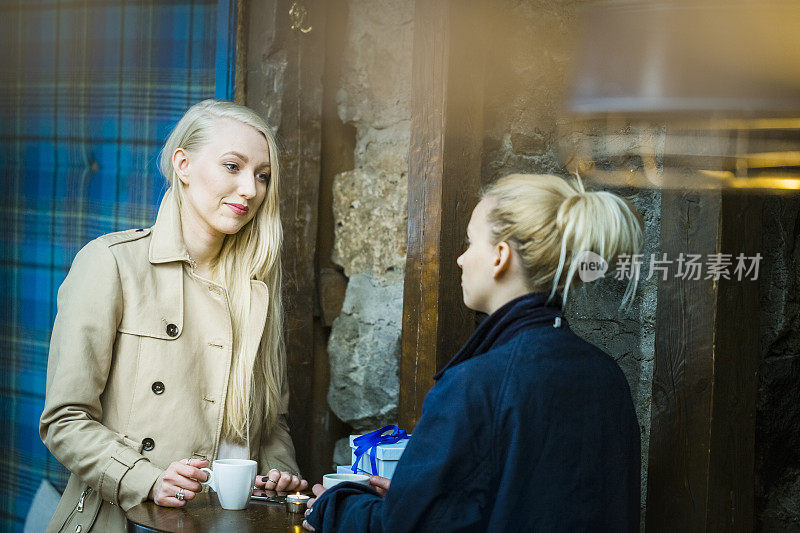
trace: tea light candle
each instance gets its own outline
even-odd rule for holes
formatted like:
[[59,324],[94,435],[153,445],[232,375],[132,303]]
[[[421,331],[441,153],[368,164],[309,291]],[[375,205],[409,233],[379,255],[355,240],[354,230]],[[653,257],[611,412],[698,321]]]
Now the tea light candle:
[[302,494],[298,493],[294,494],[290,494],[286,496],[286,506],[288,512],[301,514],[304,513],[307,507],[307,503],[310,498],[309,496]]

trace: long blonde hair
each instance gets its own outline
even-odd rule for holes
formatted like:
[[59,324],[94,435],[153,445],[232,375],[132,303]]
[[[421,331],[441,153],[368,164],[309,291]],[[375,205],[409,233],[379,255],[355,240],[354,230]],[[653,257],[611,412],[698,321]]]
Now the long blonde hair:
[[[495,243],[506,241],[518,252],[527,275],[528,286],[531,291],[550,291],[551,299],[559,290],[563,291],[562,305],[566,303],[569,288],[578,282],[576,276],[584,252],[595,252],[611,266],[621,254],[635,255],[640,252],[643,242],[641,217],[628,201],[610,192],[602,191],[586,191],[580,179],[569,180],[553,175],[512,174],[498,180],[489,186],[481,196],[489,203],[488,219]],[[638,282],[637,276],[631,276],[622,301],[622,306],[631,301]]]
[[[240,442],[247,439],[249,416],[263,416],[266,421],[266,428],[271,429],[276,423],[281,396],[281,385],[285,371],[285,348],[283,338],[283,311],[281,299],[281,266],[280,255],[283,237],[279,211],[278,195],[280,172],[277,143],[273,132],[263,119],[250,109],[228,101],[209,99],[193,105],[180,120],[168,138],[161,153],[160,169],[176,193],[169,196],[176,202],[179,209],[184,199],[183,186],[173,168],[172,155],[179,147],[190,153],[199,149],[208,142],[215,122],[221,118],[233,119],[257,129],[266,139],[269,149],[271,176],[265,199],[256,215],[236,233],[225,237],[221,250],[213,267],[214,279],[226,288],[232,320],[233,332],[232,362],[225,405],[225,416],[222,433],[224,438]],[[255,351],[248,348],[253,339],[248,339],[245,332],[250,310],[252,279],[263,281],[267,285],[268,303],[266,328],[254,360],[247,356]]]

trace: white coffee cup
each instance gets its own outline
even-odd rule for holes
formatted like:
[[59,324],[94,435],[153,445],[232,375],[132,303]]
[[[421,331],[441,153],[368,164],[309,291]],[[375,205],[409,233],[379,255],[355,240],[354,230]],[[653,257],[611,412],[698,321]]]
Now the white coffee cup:
[[202,485],[208,485],[216,492],[222,508],[230,510],[240,510],[246,507],[253,490],[253,485],[257,470],[257,461],[242,459],[220,459],[213,462],[212,469],[206,468],[200,469],[207,473],[209,477]]
[[337,484],[345,482],[354,482],[365,486],[369,486],[369,476],[361,474],[343,473],[336,473],[332,474],[327,474],[323,476],[323,486],[325,489],[329,489]]

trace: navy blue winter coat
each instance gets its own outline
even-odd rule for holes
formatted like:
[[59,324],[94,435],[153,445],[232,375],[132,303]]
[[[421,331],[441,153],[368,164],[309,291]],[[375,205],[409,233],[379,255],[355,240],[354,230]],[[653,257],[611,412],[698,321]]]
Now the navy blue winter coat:
[[627,381],[616,363],[602,351],[576,336],[562,319],[560,309],[546,304],[547,294],[532,293],[507,303],[483,322],[463,348],[434,378],[440,378],[424,400],[422,415],[397,466],[389,491],[383,499],[370,489],[350,483],[341,484],[325,492],[314,505],[307,521],[320,533],[335,532],[564,531],[638,531],[640,518],[640,433]]

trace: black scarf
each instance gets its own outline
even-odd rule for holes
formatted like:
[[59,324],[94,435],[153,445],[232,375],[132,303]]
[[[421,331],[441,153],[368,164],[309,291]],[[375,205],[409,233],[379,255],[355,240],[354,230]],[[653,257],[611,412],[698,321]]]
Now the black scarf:
[[[505,343],[523,329],[534,325],[548,323],[555,324],[555,318],[564,318],[561,308],[552,301],[547,303],[549,293],[538,293],[534,292],[517,298],[505,304],[482,322],[464,345],[446,365],[433,376],[434,381],[440,379],[446,370],[471,358],[478,356],[487,352],[495,346]],[[559,296],[555,295],[553,301],[559,301]]]

